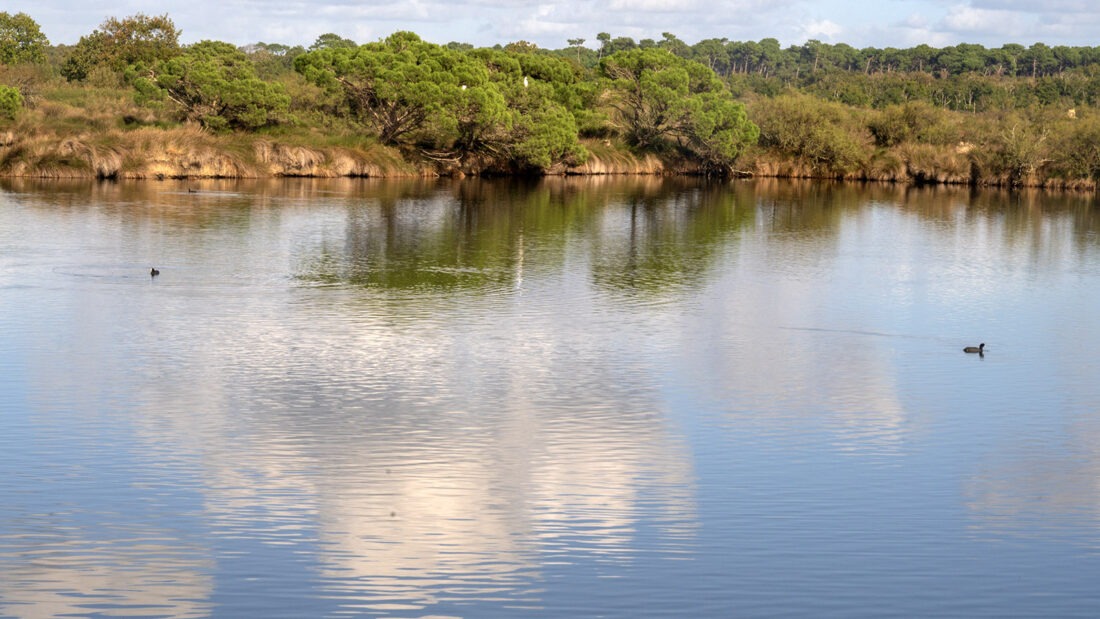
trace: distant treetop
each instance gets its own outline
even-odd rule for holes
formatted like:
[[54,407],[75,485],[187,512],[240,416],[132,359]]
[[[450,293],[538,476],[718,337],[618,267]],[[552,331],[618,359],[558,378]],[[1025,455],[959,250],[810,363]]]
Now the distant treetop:
[[14,64],[30,62],[41,62],[45,60],[45,49],[49,46],[49,42],[38,25],[31,17],[24,13],[10,14],[6,12],[0,12],[0,64]]

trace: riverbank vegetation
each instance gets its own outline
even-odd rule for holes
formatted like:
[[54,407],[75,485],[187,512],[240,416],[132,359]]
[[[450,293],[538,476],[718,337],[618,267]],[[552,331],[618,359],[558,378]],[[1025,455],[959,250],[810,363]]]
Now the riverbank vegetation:
[[579,37],[552,51],[522,41],[483,49],[456,42],[440,45],[403,31],[365,45],[327,33],[307,48],[260,42],[241,47],[213,40],[181,46],[180,33],[167,15],[109,18],[73,46],[50,45],[30,15],[0,13],[0,176],[137,178],[533,174],[684,173],[1095,189],[1100,175],[1100,48],[1005,45],[997,49],[965,44],[943,48],[865,49],[816,42],[784,48],[774,39],[740,43],[715,38],[689,44],[666,32],[660,41],[600,35],[590,47]]

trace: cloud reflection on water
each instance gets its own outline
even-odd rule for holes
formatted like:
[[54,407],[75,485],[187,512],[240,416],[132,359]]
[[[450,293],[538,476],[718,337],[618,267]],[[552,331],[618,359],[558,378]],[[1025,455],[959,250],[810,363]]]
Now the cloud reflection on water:
[[[74,504],[88,527],[51,512],[52,498],[7,508],[17,536],[5,539],[3,598],[20,603],[27,583],[40,582],[41,615],[84,608],[65,596],[112,595],[118,604],[146,610],[162,605],[183,616],[204,613],[219,588],[245,591],[222,608],[246,608],[250,577],[289,591],[327,591],[342,604],[376,610],[439,609],[457,601],[507,601],[538,606],[554,566],[586,564],[599,576],[618,576],[624,566],[694,555],[703,521],[699,492],[695,437],[716,426],[770,438],[776,452],[822,445],[843,455],[896,460],[910,454],[921,433],[946,423],[924,385],[975,369],[957,365],[956,330],[973,327],[966,314],[992,316],[990,293],[1039,285],[1055,263],[1091,269],[1098,225],[1077,206],[1050,214],[969,199],[958,192],[924,194],[891,187],[866,191],[826,184],[697,186],[689,182],[552,179],[536,185],[479,183],[304,183],[276,190],[213,185],[200,198],[143,184],[122,201],[123,186],[96,187],[100,194],[21,198],[26,233],[73,243],[82,259],[109,269],[53,268],[48,252],[0,271],[13,284],[59,291],[39,314],[20,323],[18,302],[0,300],[10,325],[49,325],[26,363],[34,429],[52,438],[36,456],[67,470],[90,471],[87,485],[121,495],[124,506],[147,505],[128,519],[89,496]],[[1066,425],[1074,458],[1029,457],[1018,446],[1002,444],[969,489],[977,517],[1034,511],[1040,487],[1057,489],[1051,512],[1091,510],[1096,497],[1080,491],[1095,463],[1092,426],[1080,420]],[[66,527],[66,536],[42,541],[51,563],[43,566],[19,535],[37,526]],[[126,275],[156,252],[168,265],[155,283]],[[1077,409],[1090,405],[1093,392],[1079,377]],[[710,497],[712,509],[739,498],[732,492]],[[96,536],[120,521],[123,526],[105,543]],[[132,564],[140,576],[118,573]]]

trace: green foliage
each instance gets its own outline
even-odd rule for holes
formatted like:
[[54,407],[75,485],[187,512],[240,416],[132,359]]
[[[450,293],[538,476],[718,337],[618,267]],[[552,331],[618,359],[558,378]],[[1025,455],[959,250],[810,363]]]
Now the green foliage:
[[586,71],[566,58],[567,56],[530,53],[498,54],[491,50],[478,50],[472,54],[485,63],[501,87],[516,93],[525,76],[533,83],[549,85],[553,91],[549,96],[571,114],[580,132],[584,134],[589,130],[597,132],[605,126],[607,117],[598,104],[600,94],[599,85],[596,81],[589,79]]
[[373,131],[384,144],[396,144],[414,137],[430,125],[453,126],[456,120],[445,118],[447,109],[455,110],[460,103],[478,98],[477,89],[484,88],[488,78],[486,70],[463,53],[423,41],[412,32],[397,32],[383,41],[352,48],[324,48],[301,55],[294,62],[295,70],[324,88],[343,91],[350,112]]
[[1100,116],[1069,119],[1057,126],[1051,140],[1050,152],[1058,154],[1058,160],[1054,162],[1054,171],[1057,175],[1067,179],[1088,179],[1100,182]]
[[600,69],[608,81],[609,104],[617,111],[616,119],[624,135],[632,144],[642,147],[657,146],[678,127],[685,112],[684,105],[691,95],[721,89],[716,80],[708,80],[700,65],[686,62],[666,52],[656,49],[638,49],[625,52],[619,52],[601,60]]
[[432,156],[447,158],[463,155],[481,155],[522,168],[546,168],[560,161],[584,158],[571,108],[584,106],[583,92],[572,88],[576,79],[571,64],[559,58],[531,53],[531,46],[516,45],[511,52],[492,50],[464,51],[425,42],[412,33],[398,33],[383,41],[354,48],[326,48],[310,52],[295,59],[295,69],[314,83],[344,95],[348,112],[367,127],[384,143],[414,145],[430,150]]
[[1049,133],[1045,127],[1028,119],[1013,115],[1002,120],[1002,129],[994,135],[990,145],[989,162],[992,172],[1004,175],[1012,186],[1021,185],[1030,179],[1047,160],[1050,152],[1047,140]]
[[760,134],[759,128],[753,123],[748,121],[746,110],[742,104],[721,93],[709,92],[688,99],[685,105],[687,112],[681,131],[686,139],[688,149],[708,167],[720,169],[727,167],[742,154],[747,147],[757,142]]
[[0,64],[6,65],[22,63],[36,63],[45,61],[45,50],[49,46],[49,42],[37,23],[25,13],[10,14],[6,12],[0,12]]
[[508,146],[509,136],[516,113],[509,108],[503,93],[491,80],[487,68],[475,62],[468,69],[466,77],[458,86],[457,90],[449,100],[442,101],[433,120],[435,131],[435,147],[447,151],[458,150],[468,153],[488,152],[498,154]]
[[[663,49],[651,48],[619,52],[601,60],[600,68],[607,81],[607,102],[615,111],[615,121],[626,139],[637,147],[656,148],[675,143],[702,158],[707,164],[719,167],[729,165],[758,135],[756,127],[749,122],[742,105],[736,102],[710,69],[698,63],[681,58]],[[666,43],[672,46],[676,43],[666,37]]]
[[0,85],[0,120],[14,120],[22,109],[24,104],[24,100],[18,89],[10,86]]
[[512,161],[521,168],[547,169],[556,163],[581,164],[587,159],[588,153],[578,141],[578,133],[573,116],[559,106],[546,105],[527,109],[515,125],[515,142],[510,149]]
[[[863,75],[853,77],[837,71],[829,71],[816,74],[803,90],[821,98],[836,101],[853,106],[870,106],[874,99],[874,89],[870,79]],[[896,103],[901,101],[890,101]]]
[[[260,42],[238,50],[225,43],[205,42],[181,49],[178,32],[167,16],[109,19],[73,47],[50,47],[30,17],[0,13],[0,83],[13,85],[2,90],[4,120],[19,112],[55,129],[150,126],[189,119],[211,129],[264,130],[268,136],[287,136],[356,148],[377,140],[371,147],[417,160],[436,159],[442,171],[537,171],[581,162],[588,156],[582,136],[603,162],[632,149],[680,158],[714,171],[729,171],[737,157],[756,141],[769,153],[756,161],[764,169],[889,179],[918,178],[956,182],[1032,183],[1051,178],[1100,180],[1100,120],[1100,48],[1007,44],[994,50],[967,43],[943,48],[856,48],[813,40],[783,49],[776,39],[740,42],[712,38],[690,45],[667,31],[656,40],[597,34],[595,50],[576,37],[562,50],[544,50],[523,40],[482,50],[456,41],[440,47],[405,31],[365,46],[328,32],[308,48]],[[81,85],[58,84],[55,69]],[[134,88],[145,108],[134,108]],[[35,103],[23,112],[22,97]],[[748,113],[738,98],[751,102]]]
[[71,81],[84,81],[95,68],[102,66],[120,73],[132,66],[144,68],[166,60],[179,53],[179,31],[167,15],[153,16],[139,14],[123,19],[109,18],[102,23],[99,29],[81,38],[61,68],[62,75]]
[[498,142],[491,149],[502,154],[515,167],[522,169],[545,169],[564,161],[580,163],[588,156],[578,140],[578,132],[574,111],[585,105],[585,93],[577,88],[577,77],[572,65],[559,57],[536,54],[525,51],[509,53],[492,50],[479,50],[472,55],[483,63],[489,71],[492,84],[503,97],[507,107],[507,121],[498,135]]
[[893,105],[871,115],[867,125],[878,146],[889,147],[910,141],[919,143],[945,145],[957,142],[961,136],[951,125],[946,111],[922,101],[915,101],[901,105]]
[[662,40],[656,45],[660,48],[666,51],[682,58],[689,58],[694,54],[688,45],[673,34],[669,32],[662,32]]
[[862,166],[866,151],[858,136],[860,129],[841,104],[824,102],[802,94],[787,94],[776,98],[758,102],[753,108],[753,116],[760,129],[760,145],[806,160],[822,171],[841,173],[853,171]]
[[259,42],[242,47],[242,51],[246,53],[255,67],[257,75],[260,79],[271,80],[278,79],[294,73],[293,68],[293,59],[307,51],[303,46],[290,46],[279,44]]
[[722,75],[728,74],[730,70],[730,57],[726,46],[728,42],[724,39],[708,39],[698,42],[691,50],[692,56],[696,61],[706,65],[717,74]]
[[531,42],[524,40],[519,41],[511,42],[504,47],[504,51],[505,51],[511,54],[526,54],[533,53],[538,51],[538,46]]
[[81,37],[77,45],[73,47],[61,68],[61,73],[68,81],[84,81],[95,68],[99,66],[107,67],[106,36],[100,32],[96,31],[88,35]]
[[288,110],[289,98],[281,85],[266,82],[256,77],[254,67],[243,51],[227,43],[204,41],[186,48],[181,55],[158,64],[151,77],[138,78],[134,83],[141,94],[149,98],[164,97],[179,105],[188,120],[196,121],[211,129],[256,129],[276,123]]
[[345,48],[349,49],[357,47],[357,43],[353,40],[341,37],[333,33],[326,33],[319,36],[315,41],[307,50],[314,51],[322,49],[336,49]]

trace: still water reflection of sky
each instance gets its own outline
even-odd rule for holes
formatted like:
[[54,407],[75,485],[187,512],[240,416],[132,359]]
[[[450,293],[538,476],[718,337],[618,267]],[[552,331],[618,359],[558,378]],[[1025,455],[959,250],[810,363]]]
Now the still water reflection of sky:
[[[1100,227],[1096,206],[1086,197],[765,182],[717,184],[655,179],[551,179],[540,183],[399,181],[208,183],[195,195],[176,184],[7,184],[0,195],[0,520],[0,611],[9,616],[547,616],[1002,615],[1009,613],[1085,616],[1097,613],[1098,424]],[[984,358],[960,352],[980,339],[990,348]]]

